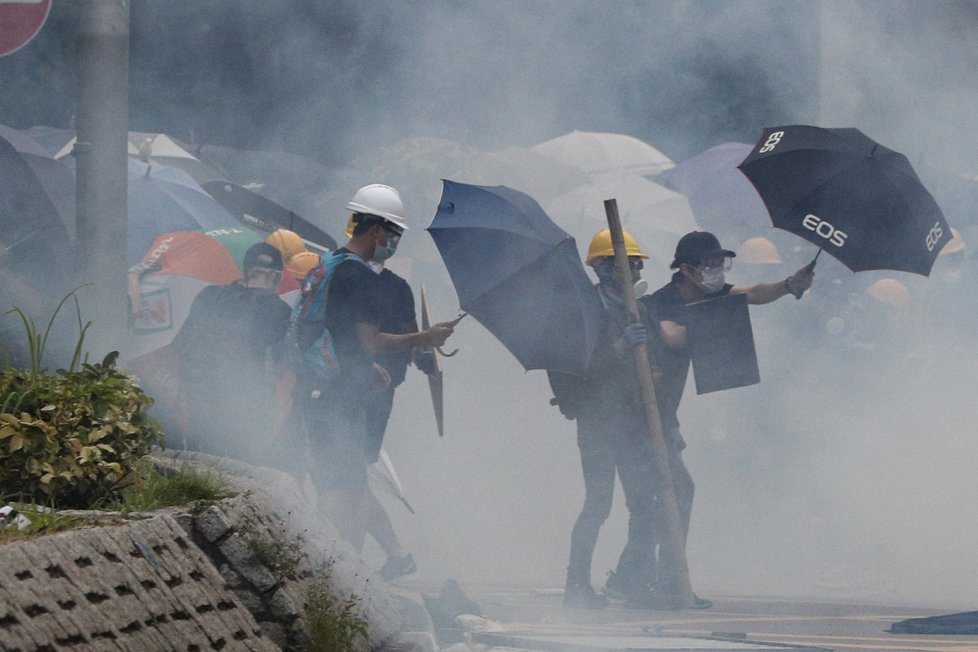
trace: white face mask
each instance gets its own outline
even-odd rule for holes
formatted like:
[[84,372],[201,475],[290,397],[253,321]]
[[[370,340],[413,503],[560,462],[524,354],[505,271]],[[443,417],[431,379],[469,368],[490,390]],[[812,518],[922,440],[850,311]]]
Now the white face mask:
[[636,299],[641,297],[645,295],[648,289],[648,285],[647,281],[643,279],[639,279],[633,284],[634,295]]
[[722,289],[725,284],[725,272],[721,266],[716,268],[711,268],[703,269],[701,273],[702,279],[700,283],[703,290],[709,294],[716,292]]

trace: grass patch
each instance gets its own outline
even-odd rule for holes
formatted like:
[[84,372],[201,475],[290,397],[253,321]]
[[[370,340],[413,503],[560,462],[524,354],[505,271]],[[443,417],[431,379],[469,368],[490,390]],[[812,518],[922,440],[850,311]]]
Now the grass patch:
[[290,579],[297,579],[299,566],[304,557],[301,544],[298,540],[288,541],[283,537],[255,535],[249,536],[246,540],[248,546],[259,562],[271,571],[279,580]]
[[227,496],[225,482],[216,471],[199,471],[188,468],[183,468],[172,471],[163,471],[148,461],[140,465],[137,476],[132,486],[123,491],[119,500],[105,502],[98,505],[96,509],[127,512],[154,511],[166,507],[192,504],[199,509],[204,504],[217,501]]
[[326,568],[323,575],[309,583],[307,591],[307,600],[305,608],[305,637],[303,649],[308,652],[356,652],[367,648],[369,639],[368,622],[359,613],[360,597],[351,595],[344,599],[335,599],[330,589],[332,562]]
[[86,519],[74,517],[60,516],[54,512],[46,510],[42,511],[35,506],[27,505],[18,505],[17,509],[19,513],[27,517],[31,523],[25,528],[20,530],[15,524],[7,527],[0,527],[0,544],[33,538],[39,536],[90,526],[90,524]]

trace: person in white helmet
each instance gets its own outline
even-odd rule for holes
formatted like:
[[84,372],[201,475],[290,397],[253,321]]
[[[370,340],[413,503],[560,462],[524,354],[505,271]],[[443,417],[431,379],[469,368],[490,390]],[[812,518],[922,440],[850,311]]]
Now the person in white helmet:
[[396,249],[397,243],[407,227],[403,204],[396,188],[373,183],[360,189],[345,207],[352,211],[353,234],[345,246],[323,255],[319,264],[307,274],[299,301],[293,311],[290,339],[301,360],[295,366],[297,378],[293,400],[313,452],[312,476],[328,512],[343,537],[358,550],[363,545],[365,497],[367,493],[366,412],[377,408],[379,394],[391,384],[390,374],[373,360],[377,356],[442,345],[453,332],[453,324],[441,323],[421,332],[391,333],[382,331],[384,309],[378,275],[369,266],[371,260],[388,258]]
[[[373,360],[389,373],[391,380],[387,388],[378,394],[366,416],[365,454],[370,465],[378,462],[393,403],[396,388],[405,380],[408,366],[413,363],[422,371],[429,374],[434,372],[434,356],[431,351],[414,350],[376,356]],[[379,297],[382,308],[381,332],[389,333],[414,333],[418,331],[413,290],[406,280],[386,267],[386,262],[396,250],[389,247],[376,252],[369,264],[379,277]],[[369,486],[365,497],[363,516],[366,533],[374,539],[386,555],[387,560],[379,572],[382,579],[389,581],[412,574],[417,570],[413,555],[404,549],[386,511]],[[344,232],[347,237],[352,237],[355,226],[352,215]]]

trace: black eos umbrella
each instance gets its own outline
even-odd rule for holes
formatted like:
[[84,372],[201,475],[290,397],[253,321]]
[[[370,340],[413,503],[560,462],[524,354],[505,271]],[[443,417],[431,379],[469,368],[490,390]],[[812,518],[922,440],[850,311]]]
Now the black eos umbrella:
[[950,229],[934,199],[921,182],[905,156],[884,147],[853,128],[826,129],[812,126],[795,125],[764,129],[755,147],[738,167],[753,184],[768,209],[774,226],[799,235],[834,256],[853,271],[888,269],[928,275],[940,250],[951,238]]
[[336,240],[325,232],[291,210],[245,187],[223,180],[216,180],[203,183],[203,188],[223,206],[245,223],[266,232],[282,228],[295,232],[299,237],[320,247],[332,250],[337,248]]
[[453,282],[462,308],[478,320],[507,347],[526,369],[547,369],[580,375],[585,371],[600,328],[603,312],[597,293],[583,268],[574,239],[554,224],[535,201],[523,193],[502,186],[488,187],[463,184],[445,180],[442,198],[432,224],[427,229],[434,240]]

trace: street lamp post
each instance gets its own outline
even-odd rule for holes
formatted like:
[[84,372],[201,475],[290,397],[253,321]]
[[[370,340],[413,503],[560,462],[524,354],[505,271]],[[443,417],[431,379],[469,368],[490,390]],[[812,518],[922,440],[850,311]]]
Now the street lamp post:
[[77,42],[79,88],[76,127],[77,141],[74,151],[77,160],[76,285],[87,285],[80,293],[83,315],[93,321],[86,349],[98,360],[110,351],[124,349],[127,335],[126,276],[127,266],[127,181],[129,46],[129,0],[79,0],[81,6]]

